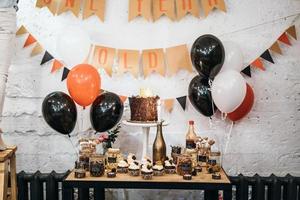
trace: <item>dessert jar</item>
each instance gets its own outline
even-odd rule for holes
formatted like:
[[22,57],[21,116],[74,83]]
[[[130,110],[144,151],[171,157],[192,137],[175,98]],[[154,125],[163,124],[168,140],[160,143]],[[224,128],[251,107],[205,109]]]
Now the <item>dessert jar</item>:
[[181,147],[179,146],[171,146],[171,156],[175,164],[177,164],[177,158],[181,153]]
[[198,162],[198,153],[196,149],[186,149],[186,154],[190,156],[192,160],[193,166],[193,167],[197,166]]
[[105,156],[101,155],[92,155],[90,159],[89,169],[90,173],[90,176],[95,177],[99,177],[103,175],[104,175],[105,169]]
[[185,154],[178,156],[177,165],[177,174],[181,175],[182,177],[185,174],[191,174],[193,170],[193,164],[191,156],[186,154]]
[[106,154],[106,157],[107,169],[111,170],[113,169],[117,169],[118,163],[122,160],[122,156],[120,152],[120,149],[115,149],[109,148]]
[[209,174],[210,173],[220,172],[221,170],[221,154],[218,150],[217,152],[211,152],[208,159],[207,164]]

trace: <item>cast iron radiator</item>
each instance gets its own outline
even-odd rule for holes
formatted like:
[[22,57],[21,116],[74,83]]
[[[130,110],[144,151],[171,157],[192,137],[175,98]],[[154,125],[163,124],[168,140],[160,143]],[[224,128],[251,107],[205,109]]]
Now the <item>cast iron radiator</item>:
[[[257,174],[251,177],[241,175],[230,177],[232,184],[233,199],[242,200],[249,200],[247,199],[256,200],[300,200],[300,193],[299,189],[300,185],[300,177],[295,177],[288,174],[284,177],[278,177],[272,174],[270,177],[262,177]],[[18,189],[18,200],[57,200],[62,199],[61,181],[69,174],[69,170],[65,173],[59,173],[53,172],[46,174],[38,172],[34,173],[26,173],[22,171],[17,175]],[[80,200],[88,200],[91,195],[92,190],[78,190],[74,188],[74,196]],[[220,197],[222,193],[220,190]]]

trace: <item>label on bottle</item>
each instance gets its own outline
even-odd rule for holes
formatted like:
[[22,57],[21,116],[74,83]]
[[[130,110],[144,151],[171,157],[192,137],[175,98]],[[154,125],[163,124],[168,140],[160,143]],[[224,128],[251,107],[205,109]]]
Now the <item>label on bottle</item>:
[[186,148],[191,149],[195,149],[196,147],[196,142],[195,144],[194,140],[186,140]]
[[207,156],[203,155],[198,155],[198,161],[201,162],[206,162],[207,160]]
[[209,159],[208,162],[208,164],[213,166],[217,164],[215,163],[217,163],[215,159]]
[[181,166],[182,171],[186,172],[190,172],[192,169],[192,165],[189,163],[182,163]]
[[117,158],[115,157],[109,157],[107,159],[109,164],[110,163],[116,163],[117,162]]

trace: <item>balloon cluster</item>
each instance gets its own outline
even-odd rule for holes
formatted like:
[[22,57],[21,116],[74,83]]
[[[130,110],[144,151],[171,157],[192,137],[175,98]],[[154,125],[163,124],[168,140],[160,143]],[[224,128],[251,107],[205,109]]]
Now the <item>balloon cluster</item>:
[[77,117],[77,110],[74,101],[79,105],[84,107],[91,105],[90,116],[91,123],[94,129],[98,132],[104,132],[113,128],[121,119],[124,107],[122,102],[118,95],[110,92],[107,92],[100,94],[101,83],[101,79],[98,72],[93,66],[86,64],[81,64],[72,68],[67,78],[67,86],[70,96],[62,92],[54,92],[46,96],[42,105],[42,112],[45,120],[51,128],[62,134],[69,135],[75,128]]
[[212,116],[218,108],[221,112],[226,114],[230,120],[237,121],[246,116],[252,108],[254,101],[254,94],[253,90],[240,73],[243,66],[243,56],[239,47],[235,44],[230,42],[222,43],[219,39],[212,35],[203,35],[196,40],[193,45],[191,51],[191,59],[193,64],[199,75],[193,78],[189,85],[188,96],[190,101],[197,111],[208,117]]

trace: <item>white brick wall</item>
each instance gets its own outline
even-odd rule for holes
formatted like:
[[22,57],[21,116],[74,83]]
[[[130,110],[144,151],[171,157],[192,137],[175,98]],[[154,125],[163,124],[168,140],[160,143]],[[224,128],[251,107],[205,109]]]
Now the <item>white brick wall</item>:
[[[40,41],[43,46],[56,56],[55,46],[57,34],[67,25],[74,25],[82,28],[88,32],[93,42],[117,48],[139,49],[165,47],[186,43],[191,45],[196,38],[205,33],[211,33],[219,36],[221,40],[232,40],[240,45],[245,55],[245,66],[271,45],[280,34],[291,24],[294,17],[283,19],[271,24],[259,25],[268,22],[287,16],[300,13],[300,0],[276,0],[226,1],[228,10],[227,15],[217,10],[204,19],[199,19],[189,16],[178,22],[170,22],[166,17],[154,23],[149,23],[141,19],[137,19],[132,22],[127,23],[127,11],[128,1],[122,0],[107,0],[106,18],[105,23],[101,23],[93,17],[85,21],[78,20],[69,13],[54,18],[45,8],[40,10],[34,7],[35,0],[20,1],[20,10],[18,14],[18,25],[24,24],[33,35]],[[300,69],[300,42],[293,41],[293,46],[289,48],[283,45],[284,56],[274,55],[275,65],[266,64],[266,72],[254,70],[252,79],[246,78],[253,87],[255,92],[255,104],[251,113],[242,121],[234,125],[225,159],[224,166],[229,174],[234,175],[241,173],[249,175],[256,173],[263,175],[277,174],[282,175],[289,173],[300,177],[300,134]],[[50,66],[40,66],[41,55],[33,58],[29,57],[30,49],[21,49],[25,38],[21,37],[17,41],[17,51],[9,73],[9,79],[2,125],[7,143],[19,145],[17,157],[18,170],[48,172],[52,170],[63,171],[72,168],[75,157],[74,151],[67,137],[60,135],[47,126],[41,115],[41,102],[48,93],[58,90],[66,91],[65,82],[60,82],[62,70],[55,74],[50,74]],[[164,131],[167,145],[183,144],[188,120],[193,118],[196,122],[196,129],[198,134],[211,136],[216,138],[223,148],[231,123],[222,121],[219,116],[213,118],[211,128],[208,119],[197,113],[189,103],[186,112],[181,111],[180,105],[176,103],[172,114],[163,114],[170,124]],[[154,75],[145,80],[140,79],[136,80],[129,76],[109,78],[102,74],[103,88],[125,95],[136,94],[140,86],[150,86],[163,98],[176,97],[187,94],[187,89],[189,82],[193,76],[183,72],[172,78],[164,78]],[[124,151],[136,152],[141,150],[142,138],[139,129],[129,128],[121,131],[116,147],[120,147]],[[197,193],[171,192],[159,192],[161,197],[178,198],[187,197],[192,200]],[[148,198],[148,192],[128,193],[122,190],[111,195],[120,198],[124,195],[135,199]],[[84,126],[89,127],[88,110],[84,114]],[[152,130],[150,141],[153,141],[154,130]],[[295,20],[299,31],[299,20]],[[76,141],[76,135],[71,140]],[[138,149],[135,148],[137,142]]]

